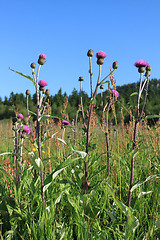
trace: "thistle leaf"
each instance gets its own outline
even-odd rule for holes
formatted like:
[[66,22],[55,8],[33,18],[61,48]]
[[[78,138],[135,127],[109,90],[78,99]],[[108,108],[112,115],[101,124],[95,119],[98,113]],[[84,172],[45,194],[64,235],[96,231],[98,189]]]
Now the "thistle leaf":
[[28,79],[36,86],[36,84],[33,79],[33,78],[20,72],[14,70],[10,68],[8,69],[10,70]]

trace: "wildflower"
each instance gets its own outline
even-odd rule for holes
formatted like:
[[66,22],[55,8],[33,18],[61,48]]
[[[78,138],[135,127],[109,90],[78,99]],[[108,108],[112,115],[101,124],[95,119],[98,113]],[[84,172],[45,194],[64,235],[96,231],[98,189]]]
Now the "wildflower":
[[79,103],[78,105],[78,109],[81,109],[82,107]]
[[20,120],[24,118],[24,116],[20,113],[18,114],[17,115],[18,120]]
[[70,125],[70,123],[68,121],[64,120],[63,119],[62,124],[66,125]]
[[47,55],[43,53],[39,55],[39,59],[44,59],[45,60],[47,56],[45,56]]
[[40,87],[44,87],[48,85],[48,83],[44,80],[40,80],[38,83]]
[[101,51],[97,52],[96,55],[97,59],[103,58],[102,59],[106,58],[107,54],[105,52]]
[[91,48],[89,51],[88,49],[87,56],[89,57],[93,57],[93,50]]
[[35,152],[38,150],[35,148],[33,148],[32,151]]
[[113,122],[110,122],[110,125],[113,126]]
[[113,89],[113,90],[110,91],[111,94],[117,97],[119,97],[119,92]]
[[144,60],[137,60],[139,61],[135,62],[134,66],[138,68],[141,67],[146,67],[150,64],[146,61]]
[[29,127],[25,125],[23,125],[23,129],[22,134],[30,134],[31,132],[31,131],[30,127]]

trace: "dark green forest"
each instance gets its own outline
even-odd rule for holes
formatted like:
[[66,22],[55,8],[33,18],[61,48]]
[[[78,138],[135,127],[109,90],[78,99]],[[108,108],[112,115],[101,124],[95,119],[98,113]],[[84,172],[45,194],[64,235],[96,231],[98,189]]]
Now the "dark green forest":
[[[49,96],[47,100],[51,107],[51,113],[61,117],[63,111],[63,117],[66,117],[64,113],[68,114],[70,121],[71,121],[75,118],[78,107],[80,103],[80,92],[75,89],[73,89],[72,93],[68,97],[66,93],[63,94],[61,88],[57,94]],[[136,93],[138,90],[139,83],[128,84],[121,86],[117,86],[116,90],[118,91],[120,95],[116,103],[116,109],[119,114],[123,107],[123,113],[125,122],[128,122],[130,118],[130,114],[129,113],[131,109],[133,115],[136,107],[137,97]],[[27,103],[25,94],[21,93],[20,94],[11,92],[9,99],[5,96],[4,101],[0,97],[0,120],[5,119],[9,119],[15,116],[16,112],[22,113],[25,116],[27,116],[26,105]],[[147,100],[145,108],[145,115],[154,115],[160,113],[160,80],[155,79],[151,79],[149,84]],[[96,103],[95,109],[98,117],[101,121],[102,113],[101,98],[101,94],[98,94],[96,98]],[[33,96],[29,96],[29,110],[36,113],[36,95],[34,94]],[[82,92],[83,97],[83,101],[84,111],[87,112],[90,100],[90,96],[86,93]],[[109,94],[108,90],[103,92],[103,99],[104,105],[109,99]],[[120,121],[122,120],[121,114],[117,115],[117,120]],[[111,116],[108,117],[111,118]]]

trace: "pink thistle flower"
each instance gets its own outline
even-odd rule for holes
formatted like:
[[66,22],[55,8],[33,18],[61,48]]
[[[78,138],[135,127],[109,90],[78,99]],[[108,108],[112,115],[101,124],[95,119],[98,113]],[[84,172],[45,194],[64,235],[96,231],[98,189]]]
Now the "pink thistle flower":
[[52,107],[49,105],[45,108],[48,109]]
[[45,60],[47,56],[45,56],[47,55],[43,53],[39,55],[39,59],[44,59]]
[[38,83],[40,87],[44,87],[48,85],[48,83],[44,80],[40,80]]
[[110,93],[116,97],[119,97],[119,92],[113,89],[113,90],[110,91]]
[[135,62],[134,66],[138,68],[141,67],[146,67],[150,64],[146,61],[144,60],[137,60],[139,61]]
[[25,134],[30,134],[31,132],[31,128],[25,125],[23,125],[23,129],[22,133]]
[[101,51],[97,52],[96,55],[97,59],[103,58],[102,59],[106,58],[107,54],[105,52]]
[[67,125],[71,125],[68,121],[64,120],[63,119],[62,124]]
[[24,118],[24,117],[20,112],[18,115],[17,113],[17,118],[20,120]]

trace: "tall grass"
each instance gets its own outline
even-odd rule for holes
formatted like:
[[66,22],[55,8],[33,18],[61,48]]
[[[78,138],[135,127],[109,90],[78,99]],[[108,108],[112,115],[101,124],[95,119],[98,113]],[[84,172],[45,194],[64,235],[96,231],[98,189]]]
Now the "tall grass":
[[[1,171],[0,193],[1,227],[1,239],[159,239],[159,235],[160,231],[159,227],[160,219],[159,210],[160,206],[159,189],[159,146],[160,142],[159,137],[160,128],[158,124],[150,129],[146,123],[141,123],[138,137],[139,139],[138,153],[135,160],[135,166],[134,185],[138,183],[140,184],[133,190],[132,195],[131,211],[127,207],[130,171],[130,164],[132,139],[130,139],[129,127],[124,126],[123,130],[119,125],[118,128],[120,141],[119,150],[117,154],[116,137],[114,126],[110,126],[109,135],[111,148],[110,157],[110,165],[111,167],[110,178],[107,177],[107,154],[105,142],[105,137],[99,126],[98,120],[94,124],[95,132],[91,131],[91,144],[92,152],[90,157],[89,166],[90,170],[88,178],[89,186],[88,193],[84,196],[83,191],[84,173],[83,175],[84,163],[83,158],[76,161],[62,172],[58,178],[55,178],[45,192],[46,202],[46,208],[44,212],[42,210],[42,203],[40,195],[40,177],[34,183],[33,178],[34,173],[31,167],[31,155],[25,152],[26,165],[25,170],[21,177],[21,181],[18,189],[13,181],[12,160],[8,155],[1,156],[1,169],[5,169],[7,175]],[[63,154],[62,149],[62,144],[56,139],[61,137],[61,127],[52,121],[45,124],[49,137],[58,131],[57,135],[52,139],[50,138],[43,147],[44,171],[45,177],[61,163]],[[65,151],[68,155],[71,153],[70,145],[73,145],[73,134],[72,127],[67,129],[65,137],[66,144]],[[76,146],[77,150],[85,150],[85,140],[83,134],[79,125],[78,132],[78,140]],[[131,212],[130,216],[133,216],[130,222],[126,221],[129,210]],[[12,143],[13,139],[8,139],[8,144]],[[2,127],[4,134],[1,135],[5,137],[5,129]],[[27,143],[26,147],[34,147]],[[88,218],[84,218],[84,204],[85,206],[85,216]],[[48,152],[51,156],[48,160]],[[150,180],[145,181],[150,176]],[[45,232],[43,227],[45,222]],[[11,136],[11,127],[9,134]],[[6,151],[5,147],[2,151]],[[0,128],[4,123],[2,122]]]

